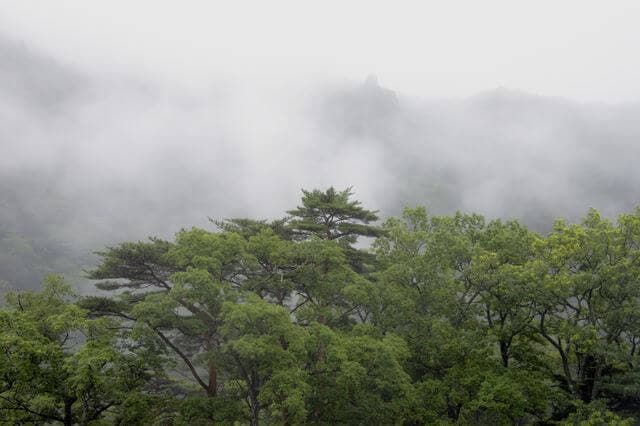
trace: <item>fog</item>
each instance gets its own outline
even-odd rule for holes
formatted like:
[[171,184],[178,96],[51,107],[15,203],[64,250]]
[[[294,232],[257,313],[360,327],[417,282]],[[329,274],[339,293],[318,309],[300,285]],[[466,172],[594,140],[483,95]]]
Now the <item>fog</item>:
[[[375,192],[372,177],[386,180],[380,169],[379,149],[372,147],[354,150],[320,128],[323,124],[310,115],[314,100],[327,90],[327,86],[303,88],[286,92],[259,82],[255,85],[232,81],[214,82],[207,88],[194,91],[183,86],[165,85],[123,76],[112,78],[85,74],[82,69],[70,68],[23,45],[5,40],[1,46],[3,60],[2,89],[7,94],[2,101],[4,129],[1,160],[3,183],[12,181],[4,194],[13,192],[20,205],[27,205],[26,212],[49,226],[56,220],[61,238],[86,240],[94,235],[141,238],[149,232],[169,236],[180,226],[206,224],[208,216],[221,217],[240,215],[277,216],[297,202],[301,188],[331,185],[357,187],[359,196],[371,202]],[[16,185],[28,185],[19,191]],[[55,205],[39,204],[54,201]]]
[[[249,61],[234,71],[232,66],[185,72],[174,62],[182,58],[173,51],[163,61],[127,58],[108,66],[95,59],[100,51],[84,51],[86,55],[71,55],[54,42],[49,43],[36,31],[13,29],[0,38],[0,279],[15,287],[34,287],[44,273],[77,271],[93,262],[92,252],[108,244],[155,235],[169,238],[181,227],[199,226],[212,227],[207,218],[250,217],[275,218],[297,205],[301,188],[353,187],[358,199],[385,216],[399,214],[403,206],[426,205],[432,213],[471,211],[494,217],[521,219],[536,230],[546,231],[557,216],[577,220],[592,206],[611,216],[633,209],[640,201],[640,173],[635,163],[640,151],[640,105],[610,85],[600,100],[594,100],[591,92],[572,98],[571,91],[540,95],[526,87],[488,87],[475,91],[470,88],[485,82],[474,78],[463,95],[454,89],[426,91],[424,86],[397,88],[368,72],[301,72],[298,67],[249,70]],[[189,69],[196,63],[193,56],[184,66]],[[394,74],[382,72],[394,81]]]

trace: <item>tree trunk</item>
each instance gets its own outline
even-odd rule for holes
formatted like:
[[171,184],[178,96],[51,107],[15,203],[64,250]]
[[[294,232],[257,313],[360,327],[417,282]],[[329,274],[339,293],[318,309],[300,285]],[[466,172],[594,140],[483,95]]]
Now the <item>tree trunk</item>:
[[579,357],[581,358],[579,363],[580,369],[579,396],[582,401],[588,403],[597,397],[598,391],[598,382],[601,374],[602,366],[599,357],[591,354],[586,354]]
[[564,351],[560,347],[559,353],[561,357],[562,364],[563,370],[568,387],[572,395],[577,396],[577,392],[575,384],[573,380],[569,363],[568,359]]
[[289,417],[289,413],[287,408],[286,407],[283,409],[282,416],[282,425],[287,426],[291,424]]
[[209,361],[208,368],[209,378],[207,392],[208,397],[215,397],[217,393],[217,369],[213,361]]
[[500,351],[501,355],[502,363],[505,368],[508,368],[509,364],[509,357],[510,359],[509,349],[510,345],[506,342],[504,340],[500,340]]
[[250,400],[251,410],[251,426],[259,426],[259,420],[260,404],[258,400],[258,394],[254,390],[250,390],[249,396]]
[[63,422],[65,426],[69,426],[73,425],[73,416],[72,407],[74,400],[68,399],[67,399],[63,402],[65,403],[64,410],[64,420]]

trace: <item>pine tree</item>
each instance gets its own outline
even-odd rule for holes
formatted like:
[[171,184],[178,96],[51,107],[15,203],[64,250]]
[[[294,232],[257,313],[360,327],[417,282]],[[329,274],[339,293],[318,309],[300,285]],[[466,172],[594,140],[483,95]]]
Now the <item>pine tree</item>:
[[377,212],[364,209],[359,201],[349,199],[353,194],[351,187],[341,191],[337,191],[332,187],[323,192],[317,189],[310,191],[303,190],[302,205],[293,210],[287,211],[289,215],[293,216],[290,225],[296,234],[303,239],[313,235],[326,240],[339,240],[348,244],[354,244],[359,236],[377,237],[383,234],[382,229],[368,224],[378,220]]

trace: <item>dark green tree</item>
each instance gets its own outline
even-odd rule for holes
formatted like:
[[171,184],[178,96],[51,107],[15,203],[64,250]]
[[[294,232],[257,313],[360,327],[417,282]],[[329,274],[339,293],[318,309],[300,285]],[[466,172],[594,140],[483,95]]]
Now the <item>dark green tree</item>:
[[377,237],[382,234],[381,229],[368,224],[378,220],[377,212],[364,209],[359,201],[351,200],[353,193],[350,187],[342,191],[337,191],[332,187],[325,191],[316,190],[310,191],[303,190],[302,205],[293,210],[286,212],[294,218],[290,221],[290,225],[294,230],[294,232],[303,238],[313,235],[326,240],[341,240],[351,244],[355,243],[359,236]]
[[374,261],[374,257],[362,250],[356,249],[354,245],[360,237],[379,237],[384,231],[380,228],[370,224],[378,220],[377,211],[366,210],[361,206],[361,202],[352,199],[353,193],[351,187],[339,192],[332,187],[325,191],[316,189],[309,191],[303,189],[302,205],[293,210],[287,212],[291,217],[289,224],[296,239],[306,239],[314,236],[323,240],[336,241],[345,251],[353,268],[358,272],[365,272],[367,265]]

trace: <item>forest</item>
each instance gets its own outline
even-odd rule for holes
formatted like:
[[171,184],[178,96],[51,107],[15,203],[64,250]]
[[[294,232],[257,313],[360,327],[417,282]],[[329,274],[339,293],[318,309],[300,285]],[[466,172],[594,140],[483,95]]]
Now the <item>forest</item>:
[[352,189],[303,190],[300,204],[277,220],[239,219],[213,220],[210,227],[182,228],[171,241],[159,238],[118,243],[100,250],[98,265],[85,273],[97,286],[93,293],[80,295],[61,275],[48,275],[39,290],[7,291],[0,315],[0,424],[82,424],[86,425],[315,424],[632,425],[640,422],[640,209],[611,220],[592,208],[578,224],[557,219],[545,233],[536,232],[517,221],[489,220],[475,213],[433,215],[424,207],[406,208],[401,215],[383,220],[356,199]]

